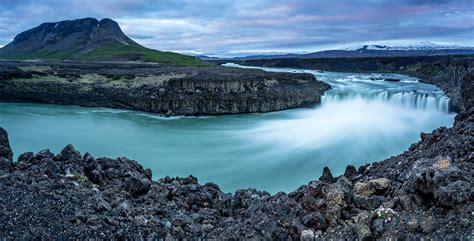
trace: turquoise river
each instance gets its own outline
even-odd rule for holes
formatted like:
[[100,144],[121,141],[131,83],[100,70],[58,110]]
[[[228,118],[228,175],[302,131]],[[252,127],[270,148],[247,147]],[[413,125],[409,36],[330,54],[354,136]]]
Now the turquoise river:
[[[291,110],[269,113],[195,117],[167,117],[135,111],[55,105],[16,103],[0,103],[0,125],[8,131],[15,156],[27,151],[37,151],[48,148],[57,153],[68,143],[72,144],[83,154],[87,151],[97,157],[103,156],[112,157],[126,156],[137,161],[153,171],[154,179],[170,176],[197,176],[201,183],[214,182],[224,191],[233,192],[238,189],[251,187],[275,193],[279,191],[289,192],[320,176],[324,166],[328,166],[335,175],[341,174],[347,165],[359,165],[381,160],[401,153],[420,138],[420,132],[428,132],[442,126],[452,126],[455,114],[449,112],[449,99],[435,86],[424,84],[409,76],[393,74],[377,74],[338,73],[307,70],[263,68],[268,71],[304,72],[314,74],[317,78],[330,84],[333,88],[323,96],[322,103],[311,108]],[[383,81],[384,78],[399,78],[400,82]],[[240,67],[228,63],[227,67]]]

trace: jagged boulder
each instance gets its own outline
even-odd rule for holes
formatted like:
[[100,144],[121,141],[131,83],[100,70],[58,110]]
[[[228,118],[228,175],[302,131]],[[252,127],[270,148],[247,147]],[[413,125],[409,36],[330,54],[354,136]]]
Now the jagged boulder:
[[367,241],[372,239],[372,235],[373,235],[369,225],[370,219],[370,214],[367,212],[363,212],[358,214],[358,215],[354,217],[354,220],[356,224],[356,231],[358,239],[358,240],[363,241]]
[[[136,162],[123,157],[117,159],[105,158],[94,159],[89,153],[86,153],[82,159],[85,163],[84,170],[85,175],[92,183],[103,186],[113,186],[121,190],[125,190],[135,197],[147,194],[151,187],[151,170],[146,170]],[[75,157],[81,156],[78,152],[71,151],[68,155]]]
[[76,160],[80,160],[82,157],[79,151],[76,150],[73,145],[69,144],[61,151],[60,156],[62,160],[72,160],[70,159]]
[[359,195],[366,196],[370,196],[376,194],[382,194],[386,191],[387,191],[390,186],[390,182],[391,181],[386,178],[379,178],[375,179],[372,179],[365,183],[362,182],[358,182],[354,184],[354,193]]
[[358,175],[357,169],[352,165],[348,165],[345,170],[344,175],[345,176],[350,179],[352,179]]
[[10,146],[7,132],[6,131],[6,130],[0,127],[0,158],[4,158],[8,160],[12,161],[13,155],[13,153]]
[[309,212],[319,212],[323,213],[329,225],[336,225],[338,219],[340,219],[344,208],[347,207],[346,196],[344,191],[342,187],[338,184],[329,184],[324,182],[318,181],[312,181],[307,185],[302,187],[295,192],[289,194],[289,196],[295,199],[303,208]]
[[125,181],[125,189],[129,192],[134,196],[136,197],[147,193],[150,189],[151,183],[149,179],[145,177],[141,177],[131,176],[132,177],[128,177]]
[[12,162],[13,154],[9,144],[8,136],[6,131],[2,128],[0,128],[0,171],[7,171],[11,170],[12,166]]
[[334,178],[329,168],[328,167],[324,167],[322,175],[319,179],[320,181],[328,183],[333,183],[335,179]]
[[303,223],[306,227],[311,228],[314,230],[320,230],[324,231],[329,225],[329,224],[325,216],[319,212],[313,212],[303,217]]
[[[452,207],[470,200],[474,195],[474,190],[469,182],[467,173],[463,170],[452,164],[449,159],[440,157],[441,158],[419,160],[419,162],[424,164],[420,167],[415,169],[405,184],[405,189],[420,195],[419,196],[427,203],[434,201],[438,205],[444,207]],[[432,166],[425,166],[431,162]]]

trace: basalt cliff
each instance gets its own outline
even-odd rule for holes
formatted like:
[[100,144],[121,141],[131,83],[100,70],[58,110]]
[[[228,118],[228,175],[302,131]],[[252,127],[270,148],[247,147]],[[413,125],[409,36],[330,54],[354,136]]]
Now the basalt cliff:
[[92,107],[104,107],[128,109],[168,115],[210,115],[244,113],[265,112],[310,106],[318,103],[325,90],[331,88],[328,84],[316,80],[314,76],[309,74],[271,73],[258,70],[218,67],[193,67],[151,64],[115,63],[36,63],[14,62],[0,62],[0,101],[9,102],[27,102],[76,105]]

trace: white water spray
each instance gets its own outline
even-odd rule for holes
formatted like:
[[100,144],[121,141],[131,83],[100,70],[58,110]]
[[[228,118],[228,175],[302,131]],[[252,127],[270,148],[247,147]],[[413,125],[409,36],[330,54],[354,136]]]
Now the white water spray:
[[363,93],[352,92],[352,93],[329,92],[322,96],[321,101],[323,106],[335,102],[352,101],[362,99],[370,101],[379,101],[386,102],[405,107],[420,110],[433,110],[448,113],[450,110],[450,99],[444,95],[439,93],[426,93],[414,91],[400,92],[392,92],[384,90],[375,92]]

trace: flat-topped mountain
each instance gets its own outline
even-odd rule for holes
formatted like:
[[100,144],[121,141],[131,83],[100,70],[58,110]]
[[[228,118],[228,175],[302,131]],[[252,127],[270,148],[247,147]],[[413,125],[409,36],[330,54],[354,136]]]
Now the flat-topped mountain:
[[168,63],[191,65],[202,65],[202,62],[192,57],[170,52],[164,52],[146,48],[137,43],[125,35],[115,21],[105,18],[100,21],[94,18],[83,18],[83,19],[60,21],[61,22],[44,23],[39,26],[23,32],[17,35],[12,42],[0,49],[0,59],[43,59],[66,60],[95,61],[138,61]]

